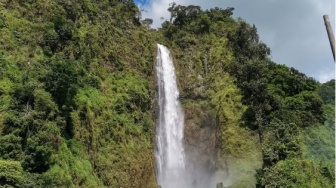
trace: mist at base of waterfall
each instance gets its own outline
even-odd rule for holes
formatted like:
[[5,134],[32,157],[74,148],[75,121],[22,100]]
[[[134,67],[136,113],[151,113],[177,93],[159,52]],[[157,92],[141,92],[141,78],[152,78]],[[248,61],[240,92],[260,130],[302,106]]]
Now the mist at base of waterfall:
[[228,173],[223,170],[209,171],[208,167],[204,167],[203,169],[199,167],[198,168],[193,165],[187,163],[186,166],[184,175],[179,177],[175,177],[173,176],[169,182],[169,180],[165,182],[160,182],[163,184],[160,184],[161,188],[217,188],[218,183],[222,183],[223,187],[226,187],[232,184],[232,182],[228,177]]

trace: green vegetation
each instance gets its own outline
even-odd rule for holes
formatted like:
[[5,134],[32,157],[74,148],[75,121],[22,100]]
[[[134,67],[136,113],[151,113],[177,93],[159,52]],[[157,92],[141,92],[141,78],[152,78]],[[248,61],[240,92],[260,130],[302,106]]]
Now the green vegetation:
[[0,2],[0,32],[2,36],[0,40],[0,58],[1,66],[0,97],[1,109],[0,117],[1,125],[0,148],[1,168],[6,170],[1,172],[0,185],[11,187],[155,187],[155,182],[152,138],[154,130],[154,122],[151,109],[154,96],[154,87],[153,68],[155,45],[152,35],[135,17],[139,12],[133,1],[83,1],[73,2],[60,0],[54,1],[25,1],[15,0]]
[[162,28],[156,30],[150,29],[151,18],[141,19],[141,13],[132,0],[82,0],[74,2],[63,0],[34,0],[30,1],[14,0],[5,0],[0,3],[0,187],[116,187],[157,188],[154,170],[155,96],[155,78],[154,71],[156,43],[163,43],[172,51],[181,93],[180,98],[184,108],[186,123],[185,138],[186,150],[198,152],[188,158],[201,168],[206,166],[210,173],[220,170],[227,172],[225,177],[230,183],[229,187],[332,187],[335,180],[334,168],[335,148],[334,122],[335,116],[335,80],[322,84],[292,68],[272,62],[269,57],[270,49],[260,41],[255,27],[240,19],[236,20],[232,18],[234,8],[202,10],[197,6],[183,6],[173,3],[170,7],[171,19],[163,22]]
[[205,147],[193,140],[200,139],[198,134],[195,139],[191,138],[194,133],[187,135],[187,142],[198,146],[200,150],[213,146],[213,150],[217,157],[211,164],[215,163],[214,168],[224,168],[229,175],[225,178],[231,182],[230,187],[279,187],[283,186],[294,187],[332,187],[335,179],[333,170],[334,158],[334,80],[323,85],[292,68],[272,62],[269,57],[270,49],[259,40],[256,28],[241,20],[234,20],[230,17],[234,8],[221,9],[217,8],[203,11],[197,6],[183,6],[172,4],[169,10],[171,14],[171,20],[163,23],[160,31],[165,39],[164,43],[172,49],[177,68],[180,83],[182,99],[186,113],[186,130],[207,130],[209,126],[215,126],[213,134],[217,143]]

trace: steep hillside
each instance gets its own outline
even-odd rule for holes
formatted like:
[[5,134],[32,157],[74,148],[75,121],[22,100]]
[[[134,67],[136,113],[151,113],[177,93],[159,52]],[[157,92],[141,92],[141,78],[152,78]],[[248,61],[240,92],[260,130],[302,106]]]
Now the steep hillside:
[[9,0],[1,1],[0,10],[0,47],[1,79],[0,83],[1,103],[0,169],[1,167],[0,184],[17,187],[152,187],[155,182],[152,138],[154,130],[154,120],[152,116],[152,109],[154,94],[153,62],[155,61],[155,42],[145,26],[141,25],[137,17],[139,11],[132,1],[33,1]]
[[156,83],[155,79],[156,43],[161,43],[169,47],[174,58],[180,92],[180,99],[184,109],[186,122],[185,139],[188,160],[202,176],[215,177],[229,187],[275,187],[279,186],[300,187],[333,187],[335,179],[334,169],[334,80],[322,85],[296,70],[273,62],[269,59],[270,49],[258,39],[257,29],[244,21],[231,18],[234,8],[202,10],[197,6],[181,6],[174,3],[170,6],[171,19],[164,22],[159,30],[149,29],[151,19],[142,20],[140,11],[131,0],[82,0],[78,1],[58,0],[2,0],[0,6],[0,186],[9,187],[115,187],[156,188],[154,153],[154,141],[156,110]]
[[[224,168],[223,179],[224,186],[235,187],[277,187],[278,185],[294,187],[303,187],[313,185],[313,187],[333,187],[334,175],[331,164],[322,160],[326,156],[333,165],[334,147],[334,142],[326,138],[334,139],[334,131],[329,131],[331,128],[334,108],[322,101],[320,95],[325,102],[334,98],[329,87],[334,84],[323,85],[294,69],[272,62],[269,57],[270,49],[260,41],[255,26],[251,26],[243,20],[235,20],[231,18],[234,8],[225,9],[215,8],[204,11],[197,6],[183,6],[172,4],[169,9],[171,16],[170,20],[163,23],[159,31],[165,39],[164,43],[172,49],[175,60],[182,93],[181,100],[184,105],[186,116],[186,142],[190,150],[197,150],[188,157],[197,158],[195,162],[203,168],[200,156],[205,166],[214,172]],[[316,148],[320,138],[328,144],[321,147],[322,153]],[[315,132],[324,130],[320,135]],[[318,160],[315,152],[320,153]],[[328,119],[326,126],[322,124]]]

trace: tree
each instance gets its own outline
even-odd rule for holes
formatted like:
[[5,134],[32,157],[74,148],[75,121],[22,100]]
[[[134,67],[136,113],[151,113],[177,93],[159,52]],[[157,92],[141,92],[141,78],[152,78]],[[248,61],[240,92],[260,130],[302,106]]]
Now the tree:
[[245,61],[254,57],[261,59],[265,59],[270,53],[270,49],[263,43],[259,41],[259,37],[257,33],[257,28],[253,25],[252,27],[244,21],[240,21],[238,24],[238,28],[237,29],[233,34],[231,32],[228,36],[228,38],[232,46],[234,52],[239,62],[242,63],[241,61]]
[[142,24],[143,24],[148,28],[150,28],[152,23],[153,23],[153,19],[147,18],[143,20],[142,19]]
[[[293,159],[289,160],[281,161],[272,168],[266,169],[263,176],[257,180],[259,180],[257,187],[291,187],[295,188],[306,187],[322,188],[327,187],[334,187],[335,176],[327,172],[328,167],[321,165],[316,164],[309,160],[297,159]],[[329,167],[329,170],[333,169]]]
[[326,104],[330,104],[335,105],[335,79],[333,79],[321,85],[318,90],[318,93],[321,97],[325,105]]

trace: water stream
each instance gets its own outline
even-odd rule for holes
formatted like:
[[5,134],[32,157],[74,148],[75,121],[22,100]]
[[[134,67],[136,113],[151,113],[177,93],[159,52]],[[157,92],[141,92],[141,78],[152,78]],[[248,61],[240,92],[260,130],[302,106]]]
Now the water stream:
[[185,156],[183,144],[184,126],[184,115],[181,109],[180,103],[178,99],[179,95],[176,80],[175,70],[170,52],[165,46],[158,44],[157,53],[157,61],[156,68],[158,91],[159,115],[157,122],[156,135],[156,140],[157,148],[155,153],[157,173],[157,181],[162,188],[183,188],[187,187],[186,168]]

